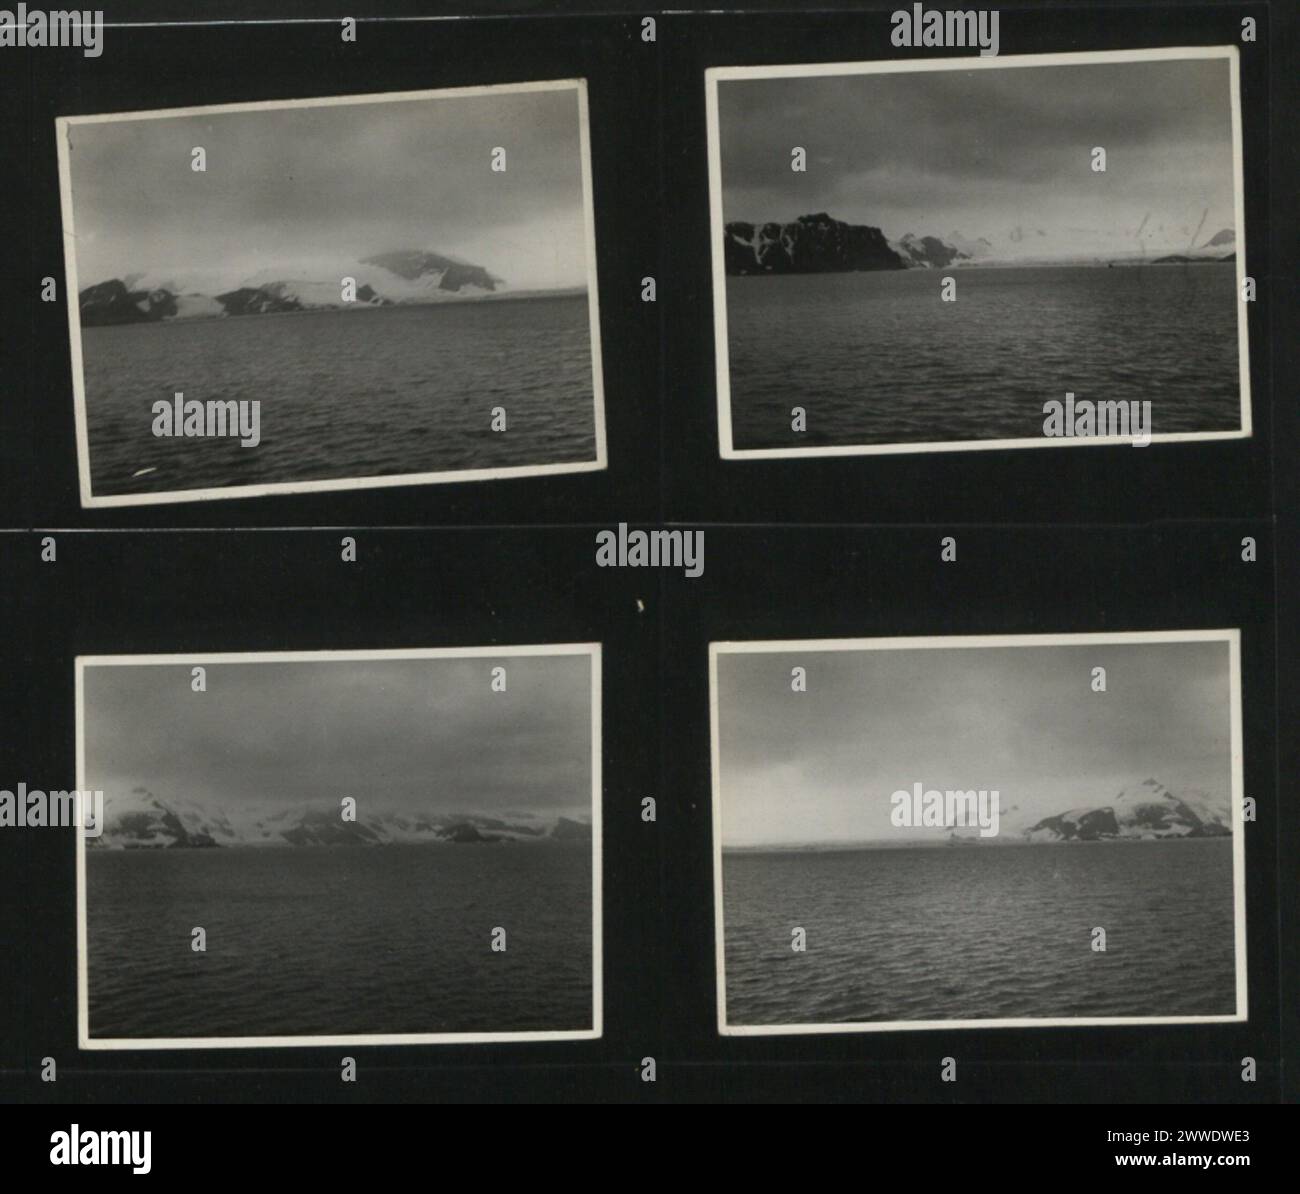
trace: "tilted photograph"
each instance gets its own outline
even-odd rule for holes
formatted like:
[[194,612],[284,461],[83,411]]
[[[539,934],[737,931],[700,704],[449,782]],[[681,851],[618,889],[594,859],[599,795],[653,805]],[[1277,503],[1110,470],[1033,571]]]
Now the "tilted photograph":
[[77,835],[79,1036],[83,1050],[594,1039],[602,1033],[600,651],[598,643],[511,647],[179,656],[90,656],[77,659],[78,788],[102,809]]
[[1239,631],[1229,630],[717,643],[710,646],[718,1027],[725,1036],[936,1029],[1209,1023],[1247,1020],[1244,817]]
[[605,435],[586,83],[574,79],[483,87],[64,117],[56,121],[81,503],[87,508],[587,472],[605,468]]
[[1252,429],[1247,322],[1253,282],[1247,277],[1238,49],[1219,47],[708,69],[706,77],[719,454],[729,459],[1120,445],[1246,438]]

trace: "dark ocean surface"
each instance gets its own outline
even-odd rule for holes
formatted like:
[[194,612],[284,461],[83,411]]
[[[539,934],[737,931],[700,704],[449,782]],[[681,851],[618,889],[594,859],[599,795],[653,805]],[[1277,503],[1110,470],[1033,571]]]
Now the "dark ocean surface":
[[[725,852],[723,864],[728,1022],[733,1025],[1008,1018],[1226,1015],[1235,1013],[1232,838],[1194,840],[1009,846]],[[807,952],[793,952],[791,930],[799,926],[807,931]],[[1091,950],[1093,928],[1106,929],[1106,953]]]
[[[1043,404],[1074,391],[1077,401],[1150,401],[1153,433],[1232,430],[1240,428],[1235,265],[1211,264],[1101,268],[1057,267],[894,271],[727,277],[729,352],[734,446],[739,449],[1043,437]],[[807,431],[791,431],[791,407],[806,407]],[[940,301],[942,277],[956,278],[956,302]]]
[[[133,851],[87,850],[90,1033],[92,1037],[140,1037],[583,1030],[592,1028],[591,846],[548,842],[540,845],[422,845]],[[206,953],[191,950],[191,930],[198,925],[207,931]],[[499,925],[507,931],[505,952],[490,950],[492,930]]]
[[[83,345],[92,483],[95,496],[484,468],[594,461],[596,448],[588,306],[585,295],[189,320],[83,329]],[[261,445],[244,449],[237,439],[157,438],[152,433],[154,403],[179,391],[189,400],[260,400]],[[491,430],[492,407],[506,408],[507,431]]]

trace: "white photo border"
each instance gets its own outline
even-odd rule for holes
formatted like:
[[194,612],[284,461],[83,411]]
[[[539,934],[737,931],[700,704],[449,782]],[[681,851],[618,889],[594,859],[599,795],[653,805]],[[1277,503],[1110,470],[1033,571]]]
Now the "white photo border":
[[[723,1037],[809,1035],[964,1029],[1052,1028],[1228,1023],[1248,1021],[1243,748],[1241,685],[1240,629],[1129,632],[783,640],[761,640],[709,643],[709,673],[717,1032]],[[732,1024],[727,1018],[723,874],[721,760],[719,727],[718,660],[721,655],[782,653],[791,651],[818,652],[1133,644],[1227,642],[1230,661],[1230,744],[1232,787],[1234,938],[1236,1011],[1227,1015],[1041,1017],[841,1022],[758,1025]]]
[[186,666],[275,662],[315,662],[582,656],[590,657],[591,700],[592,950],[592,1027],[588,1029],[486,1032],[378,1033],[299,1035],[123,1038],[90,1036],[89,1025],[88,938],[85,825],[78,825],[76,833],[77,1032],[79,1049],[90,1051],[214,1049],[500,1043],[600,1039],[603,1034],[602,746],[602,648],[599,642],[583,643],[365,650],[277,651],[178,654],[80,655],[75,658],[76,752],[76,790],[86,791],[84,679],[85,669],[101,666]]
[[1151,444],[1246,439],[1253,436],[1247,304],[1241,298],[1246,272],[1246,236],[1239,50],[1234,45],[909,60],[889,60],[791,65],[713,67],[705,70],[705,86],[715,357],[719,455],[724,460],[782,459],[1000,450],[1030,448],[1131,447],[1131,437],[1037,437],[833,445],[781,448],[735,448],[732,422],[720,134],[718,104],[718,83],[737,80],[913,73],[946,70],[990,70],[1085,64],[1226,58],[1229,62],[1235,220],[1237,325],[1240,427],[1231,430],[1152,433]]
[[[598,293],[595,218],[587,80],[580,78],[399,92],[224,104],[168,109],[59,117],[55,120],[77,453],[79,491],[81,508],[106,508],[310,493],[494,480],[602,471],[608,468],[604,387]],[[135,494],[94,495],[92,484],[76,257],[76,240],[68,132],[74,126],[101,123],[117,123],[267,110],[351,106],[563,90],[577,91],[589,327],[594,409],[594,459],[582,461],[372,476],[205,487]]]

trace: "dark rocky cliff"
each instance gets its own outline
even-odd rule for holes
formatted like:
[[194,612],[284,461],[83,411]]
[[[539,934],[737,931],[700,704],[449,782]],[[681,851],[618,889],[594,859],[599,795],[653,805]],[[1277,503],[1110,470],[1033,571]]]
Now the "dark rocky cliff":
[[1029,834],[1053,835],[1058,840],[1092,841],[1113,838],[1120,836],[1120,829],[1112,809],[1105,807],[1073,815],[1063,814],[1043,819],[1030,829]]
[[104,326],[157,321],[174,316],[177,310],[175,296],[166,290],[129,290],[126,284],[117,278],[81,290],[79,297],[80,320],[83,326]]
[[725,266],[727,274],[806,273],[906,269],[906,262],[891,248],[881,229],[864,225],[851,225],[822,213],[801,216],[790,224],[768,223],[757,225],[744,222],[727,223],[724,234]]

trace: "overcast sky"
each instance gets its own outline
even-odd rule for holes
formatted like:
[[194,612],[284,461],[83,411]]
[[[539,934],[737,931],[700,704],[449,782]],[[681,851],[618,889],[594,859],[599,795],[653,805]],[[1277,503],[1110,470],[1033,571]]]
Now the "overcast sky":
[[[577,89],[510,94],[258,111],[69,126],[79,286],[136,273],[237,285],[244,277],[275,267],[334,270],[337,264],[405,248],[437,251],[484,267],[516,289],[585,285],[586,276]],[[191,149],[206,149],[207,172],[191,171]],[[506,148],[506,171],[490,170],[493,148]]]
[[[720,655],[718,659],[723,845],[858,842],[899,839],[889,821],[891,793],[921,783],[928,789],[998,789],[1002,816],[1031,823],[1074,807],[1106,804],[1123,789],[1151,777],[1174,790],[1197,788],[1227,803],[1231,791],[1229,649],[1227,642],[1005,647]],[[791,692],[791,668],[807,668],[807,693]],[[1091,691],[1091,669],[1107,668],[1107,692]]]
[[[191,692],[189,666],[92,666],[85,669],[86,781],[91,790],[128,792],[140,785],[161,798],[178,797],[230,808],[242,801],[289,804],[365,796],[396,812],[571,812],[589,816],[591,797],[591,660],[585,656],[207,664],[207,692]],[[491,668],[507,668],[507,692],[490,691]]]
[[[986,237],[1007,254],[1063,255],[1121,250],[1186,248],[1208,208],[1197,244],[1234,225],[1229,63],[1226,58],[720,82],[719,117],[726,220],[789,221],[802,214],[825,211],[840,219],[879,227],[893,240],[905,234]],[[790,170],[793,146],[807,149],[807,173]],[[1093,147],[1107,150],[1107,172],[1091,171]]]

